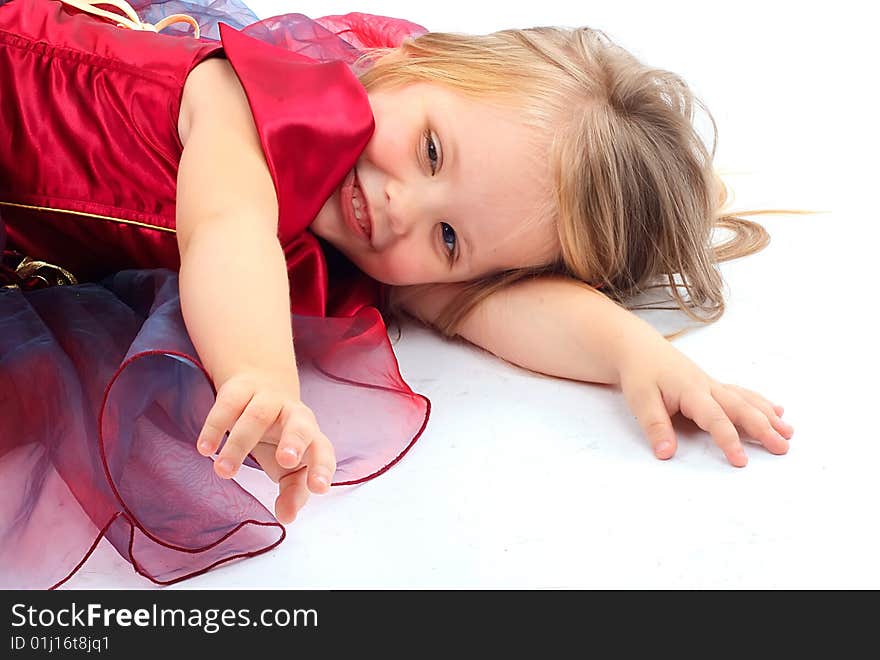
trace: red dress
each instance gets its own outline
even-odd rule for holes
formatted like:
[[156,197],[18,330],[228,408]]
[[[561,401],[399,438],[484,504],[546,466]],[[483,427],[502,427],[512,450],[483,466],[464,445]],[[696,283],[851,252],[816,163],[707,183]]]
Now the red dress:
[[[174,219],[177,170],[182,150],[176,128],[184,82],[192,68],[209,57],[227,57],[245,89],[279,199],[279,240],[285,251],[291,285],[291,308],[302,395],[337,450],[336,486],[373,478],[399,460],[424,430],[431,404],[403,382],[377,304],[381,287],[308,230],[308,225],[356,161],[374,129],[366,94],[349,67],[363,45],[378,45],[376,29],[360,29],[357,38],[341,39],[364,16],[330,17],[321,24],[294,14],[264,20],[240,30],[220,23],[219,40],[125,29],[55,0],[0,0],[0,131],[9,146],[0,151],[0,253],[7,247],[6,281],[0,280],[0,474],[7,496],[0,508],[0,587],[56,587],[76,571],[104,536],[138,571],[160,585],[175,582],[232,559],[264,552],[283,540],[284,529],[269,511],[233,481],[219,479],[193,446],[216,393],[182,325],[177,288],[178,255]],[[26,263],[10,276],[8,258],[20,254],[52,264],[30,275]],[[374,18],[394,27],[394,40],[421,30],[417,25]],[[33,287],[39,279],[73,282],[63,286]]]

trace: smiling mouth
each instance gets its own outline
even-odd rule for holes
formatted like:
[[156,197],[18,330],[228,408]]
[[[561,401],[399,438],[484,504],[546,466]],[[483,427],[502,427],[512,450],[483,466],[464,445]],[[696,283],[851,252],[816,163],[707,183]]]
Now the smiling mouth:
[[355,219],[360,227],[370,239],[372,234],[372,228],[365,196],[359,184],[356,172],[352,185],[351,204]]

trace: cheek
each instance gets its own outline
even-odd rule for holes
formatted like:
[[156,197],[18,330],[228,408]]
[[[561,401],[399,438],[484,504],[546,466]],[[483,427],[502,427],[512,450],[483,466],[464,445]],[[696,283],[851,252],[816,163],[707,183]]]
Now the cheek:
[[386,170],[394,169],[395,165],[401,163],[409,152],[408,147],[409,139],[399,128],[395,129],[393,124],[381,126],[377,125],[372,137],[363,151],[363,155],[381,169]]
[[429,255],[426,255],[424,250],[419,250],[409,246],[398,245],[395,249],[373,255],[372,264],[377,274],[381,273],[381,277],[375,277],[389,284],[402,286],[412,284],[419,284],[434,281],[437,274]]

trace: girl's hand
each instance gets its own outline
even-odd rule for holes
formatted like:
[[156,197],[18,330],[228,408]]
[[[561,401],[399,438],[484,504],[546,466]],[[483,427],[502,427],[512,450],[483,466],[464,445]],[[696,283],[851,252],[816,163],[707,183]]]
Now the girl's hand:
[[[224,478],[234,477],[246,457],[261,442],[274,446],[274,453],[263,448],[254,455],[269,476],[280,483],[280,493],[276,505],[276,514],[282,522],[290,522],[307,499],[307,492],[324,493],[328,491],[336,467],[334,450],[328,438],[320,431],[314,413],[299,399],[299,386],[295,371],[250,370],[229,378],[220,388],[197,441],[197,449],[203,456],[210,456],[216,452],[228,428],[229,435],[214,464],[215,473]],[[303,469],[292,472],[299,465]]]
[[279,493],[275,502],[275,514],[279,521],[286,524],[293,522],[297,514],[307,502],[310,494],[308,483],[308,467],[304,464],[292,470],[280,466],[276,459],[276,444],[271,442],[260,442],[251,452],[264,471],[279,487]]
[[620,370],[620,381],[624,396],[653,448],[655,455],[661,459],[671,458],[675,452],[677,443],[670,416],[680,412],[710,434],[732,465],[743,468],[748,462],[735,424],[774,454],[786,454],[794,429],[779,418],[784,408],[773,404],[757,393],[738,386],[720,383],[711,378],[664,339],[647,350],[634,351]]

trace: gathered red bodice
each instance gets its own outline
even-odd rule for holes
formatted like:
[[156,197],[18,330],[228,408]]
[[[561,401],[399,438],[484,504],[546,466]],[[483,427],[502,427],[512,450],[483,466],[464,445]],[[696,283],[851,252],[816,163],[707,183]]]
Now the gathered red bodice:
[[125,29],[54,0],[12,0],[0,8],[0,132],[11,139],[11,148],[0,152],[0,211],[8,229],[9,248],[68,269],[82,282],[128,268],[180,268],[175,229],[175,204],[178,166],[183,148],[177,130],[182,93],[189,72],[208,57],[227,57],[245,89],[280,203],[278,236],[286,255],[291,285],[291,311],[303,314],[349,316],[378,298],[378,283],[349,270],[341,290],[332,293],[324,251],[307,226],[353,165],[372,134],[373,120],[364,89],[343,62],[318,63],[304,56],[264,43],[222,23],[221,42]]

